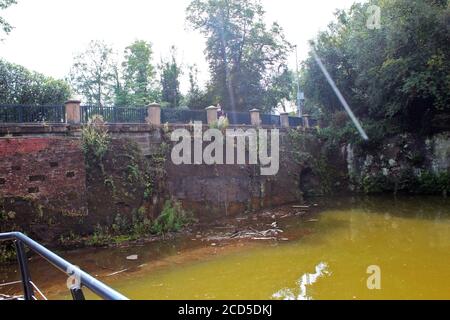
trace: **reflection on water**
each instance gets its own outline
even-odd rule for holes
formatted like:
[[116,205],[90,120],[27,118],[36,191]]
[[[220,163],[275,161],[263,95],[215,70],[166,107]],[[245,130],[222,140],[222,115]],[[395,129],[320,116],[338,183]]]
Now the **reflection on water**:
[[[406,198],[377,197],[364,199],[346,198],[319,200],[320,210],[314,217],[277,219],[278,224],[289,241],[285,242],[266,241],[218,243],[214,246],[210,243],[188,238],[128,248],[87,250],[62,254],[65,258],[86,270],[132,299],[374,299],[450,299],[450,199],[422,197]],[[38,260],[31,263],[33,278],[50,298],[68,298],[64,275],[48,271],[48,266]],[[370,276],[367,272],[369,266],[379,266],[383,281],[381,290],[370,290],[367,285]],[[13,268],[0,268],[0,282],[14,281],[18,277]],[[127,261],[126,257],[133,254],[139,254],[139,261]],[[107,276],[126,269],[128,271],[112,276]],[[275,221],[264,221],[269,225]]]
[[331,275],[331,272],[328,271],[328,265],[322,262],[315,267],[316,273],[312,274],[307,273],[303,275],[297,283],[298,287],[299,287],[299,291],[298,295],[295,295],[295,290],[289,289],[283,289],[279,291],[272,296],[274,299],[283,300],[313,300],[313,297],[307,295],[307,287],[312,285],[317,282],[318,279],[325,276]]

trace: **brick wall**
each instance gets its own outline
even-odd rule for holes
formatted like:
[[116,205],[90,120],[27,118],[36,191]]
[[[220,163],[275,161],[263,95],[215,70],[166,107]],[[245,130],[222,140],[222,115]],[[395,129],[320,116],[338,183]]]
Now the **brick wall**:
[[10,197],[33,199],[38,200],[47,207],[56,208],[63,214],[82,215],[87,213],[85,195],[86,191],[84,158],[78,139],[50,137],[41,137],[39,138],[0,138],[0,198],[12,198]]

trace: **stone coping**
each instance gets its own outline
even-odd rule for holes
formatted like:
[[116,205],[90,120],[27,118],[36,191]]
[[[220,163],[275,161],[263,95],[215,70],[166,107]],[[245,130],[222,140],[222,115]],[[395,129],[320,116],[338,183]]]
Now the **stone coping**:
[[[75,133],[81,131],[82,125],[64,124],[16,124],[12,123],[4,124],[0,124],[0,136],[13,135],[36,134],[66,134]],[[136,124],[129,123],[125,124],[106,124],[110,133],[132,132],[150,132],[164,127],[164,124],[157,126],[142,123]],[[169,129],[180,128],[184,128],[189,129],[193,126],[189,124],[169,124]],[[230,125],[229,128],[241,128],[246,129],[255,128],[255,126],[249,125]],[[263,125],[258,128],[286,130],[290,128],[277,127],[268,125]],[[209,128],[208,124],[204,124],[203,128]]]

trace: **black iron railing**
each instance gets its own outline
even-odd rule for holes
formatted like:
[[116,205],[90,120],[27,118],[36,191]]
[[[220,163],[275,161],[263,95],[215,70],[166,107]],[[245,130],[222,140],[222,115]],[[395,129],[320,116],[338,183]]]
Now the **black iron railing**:
[[207,114],[205,110],[193,110],[175,109],[171,109],[167,108],[161,110],[161,123],[180,124],[187,124],[193,122],[198,122],[207,123]]
[[101,116],[103,120],[109,123],[145,123],[147,116],[147,108],[137,107],[109,107],[87,106],[81,106],[81,120],[85,123],[95,116]]
[[227,112],[225,113],[228,118],[230,124],[233,125],[251,125],[251,118],[250,113],[240,112]]
[[0,123],[65,123],[65,109],[63,105],[44,105],[40,106],[34,105],[0,105]]
[[32,281],[28,267],[28,262],[25,250],[25,246],[39,255],[55,267],[69,276],[73,276],[77,277],[79,282],[77,286],[70,287],[70,291],[74,300],[84,300],[83,287],[87,288],[100,297],[107,300],[129,300],[124,296],[101,282],[60,257],[23,234],[18,232],[0,234],[0,242],[5,241],[13,241],[15,245],[22,282],[24,297],[25,300],[37,300],[34,290],[43,295]]
[[277,127],[281,126],[281,122],[280,117],[281,116],[273,115],[262,114],[260,117],[263,125],[273,126],[277,126]]
[[292,127],[298,127],[303,126],[303,119],[298,117],[289,117],[289,126]]
[[[52,106],[9,105],[0,105],[0,123],[66,123],[66,118],[65,106],[56,105]],[[81,123],[86,123],[95,116],[101,116],[106,123],[146,123],[148,116],[148,108],[144,107],[110,107],[88,106],[81,106]],[[198,122],[207,123],[207,112],[204,110],[195,110],[163,108],[161,111],[161,123],[178,124],[188,124],[194,122]],[[231,125],[251,125],[251,116],[249,112],[227,112],[223,112],[227,117]],[[281,127],[281,119],[279,115],[261,114],[260,116],[262,125],[276,127]],[[289,117],[289,121],[290,127],[299,127],[305,124],[302,118],[296,117]],[[316,127],[317,121],[310,118],[309,123],[310,127]]]

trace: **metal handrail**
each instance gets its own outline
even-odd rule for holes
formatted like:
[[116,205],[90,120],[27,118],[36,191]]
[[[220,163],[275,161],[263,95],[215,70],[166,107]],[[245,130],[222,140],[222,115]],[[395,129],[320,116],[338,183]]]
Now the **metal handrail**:
[[17,255],[21,274],[24,291],[24,296],[25,300],[33,300],[33,288],[24,249],[24,244],[33,251],[34,251],[58,269],[69,276],[73,276],[74,269],[76,271],[76,275],[79,276],[80,282],[80,289],[72,288],[71,292],[74,299],[85,299],[81,289],[84,286],[102,298],[108,300],[129,300],[126,297],[114,290],[77,267],[71,264],[43,246],[23,234],[19,232],[13,232],[0,234],[0,242],[5,241],[15,241]]

